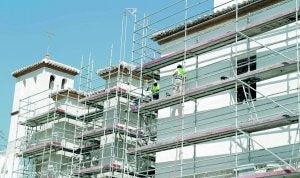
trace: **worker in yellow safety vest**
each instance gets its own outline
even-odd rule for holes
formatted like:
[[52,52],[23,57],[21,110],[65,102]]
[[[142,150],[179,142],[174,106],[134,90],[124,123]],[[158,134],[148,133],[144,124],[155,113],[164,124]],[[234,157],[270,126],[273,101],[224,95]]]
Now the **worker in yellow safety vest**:
[[183,69],[181,64],[180,63],[177,67],[177,68],[173,73],[174,78],[173,89],[173,94],[180,93],[182,93],[183,85],[185,81],[186,75],[184,71],[184,69]]
[[158,81],[154,81],[154,82],[151,89],[152,97],[153,100],[158,100],[159,98],[159,86],[157,82]]

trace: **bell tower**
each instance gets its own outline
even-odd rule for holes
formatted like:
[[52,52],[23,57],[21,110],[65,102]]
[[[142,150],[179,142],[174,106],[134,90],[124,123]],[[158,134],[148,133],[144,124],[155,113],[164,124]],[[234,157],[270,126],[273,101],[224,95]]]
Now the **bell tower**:
[[57,62],[51,59],[49,55],[46,55],[43,59],[35,63],[19,69],[13,72],[12,76],[16,78],[15,89],[12,109],[11,116],[10,128],[8,140],[7,151],[7,161],[6,165],[8,173],[8,177],[13,177],[12,174],[16,167],[18,163],[14,163],[16,151],[15,146],[18,140],[25,136],[25,130],[22,126],[18,125],[20,112],[20,101],[25,99],[36,94],[44,91],[49,90],[49,92],[44,92],[46,96],[46,94],[57,91],[63,89],[72,89],[74,86],[74,78],[79,72],[79,70],[70,66]]

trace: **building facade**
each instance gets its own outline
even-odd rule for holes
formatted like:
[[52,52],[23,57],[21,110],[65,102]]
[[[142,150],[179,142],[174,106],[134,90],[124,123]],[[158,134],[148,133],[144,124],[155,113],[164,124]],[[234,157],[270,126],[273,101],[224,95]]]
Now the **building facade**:
[[[12,165],[8,170],[8,177],[176,177],[299,177],[299,103],[300,99],[299,56],[299,26],[298,22],[299,0],[254,0],[240,1],[236,0],[216,1],[181,0],[154,13],[135,20],[131,65],[124,62],[96,71],[97,77],[93,77],[92,65],[82,66],[80,72],[80,90],[73,90],[74,78],[80,71],[53,61],[47,56],[40,62],[16,71],[12,74],[17,78],[12,116],[11,130],[7,152],[7,165]],[[153,99],[151,89],[154,83],[159,83],[159,99]],[[180,76],[176,75],[178,64],[183,67],[184,73]]]
[[[64,170],[66,166],[62,164],[67,158],[68,153],[64,151],[64,146],[70,147],[70,143],[66,140],[73,140],[74,136],[66,131],[66,127],[74,132],[74,128],[66,121],[68,117],[66,113],[67,105],[74,105],[74,99],[63,99],[62,96],[54,93],[60,91],[68,91],[74,87],[74,77],[80,72],[72,67],[53,61],[47,54],[42,60],[38,62],[15,71],[11,74],[16,78],[15,92],[11,118],[10,131],[8,141],[8,145],[6,153],[6,163],[4,168],[7,173],[7,177],[42,177],[46,175],[52,175],[57,169]],[[50,154],[55,150],[55,154]],[[61,118],[60,122],[56,121]],[[60,151],[64,153],[56,153]],[[69,94],[71,92],[65,92]],[[55,149],[62,148],[59,150]]]
[[[144,22],[151,24],[146,29],[153,29],[160,21],[164,24],[163,28],[145,36],[151,38],[155,43],[149,43],[144,47],[150,51],[152,46],[159,45],[160,57],[151,57],[139,56],[145,60],[134,71],[149,75],[155,71],[160,73],[160,100],[143,104],[138,108],[133,108],[140,113],[145,113],[158,110],[157,129],[156,140],[147,145],[139,147],[128,153],[138,156],[156,155],[156,162],[155,177],[246,177],[295,176],[298,169],[298,153],[299,148],[298,131],[298,82],[299,66],[298,45],[298,1],[268,1],[250,0],[248,1],[215,1],[212,9],[199,10],[199,16],[194,14],[196,9],[208,5],[206,0],[202,2],[182,1],[184,12],[179,10],[172,13],[163,15],[161,19],[157,19],[158,13],[146,16]],[[182,91],[173,93],[175,80],[172,76],[178,65],[182,65],[186,73]],[[172,21],[168,23],[167,19],[175,16],[182,17],[177,21]],[[167,14],[170,9],[175,9],[178,4],[173,4],[165,9]]]

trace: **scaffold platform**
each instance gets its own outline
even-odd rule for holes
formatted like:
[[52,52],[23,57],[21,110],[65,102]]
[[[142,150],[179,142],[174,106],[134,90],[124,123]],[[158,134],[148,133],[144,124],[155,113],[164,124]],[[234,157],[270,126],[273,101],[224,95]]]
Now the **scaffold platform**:
[[95,119],[98,119],[103,117],[103,107],[99,108],[97,108],[97,110],[89,112],[85,114],[79,116],[78,119],[78,120],[86,122],[90,122]]
[[78,169],[74,169],[73,171],[73,175],[77,175],[82,174],[91,175],[96,173],[98,174],[102,172],[103,173],[109,172],[110,170],[119,172],[122,171],[121,165],[119,164],[115,164],[116,163],[112,164],[109,164],[94,166],[88,168]]
[[130,154],[135,154],[135,153],[139,154],[143,153],[144,154],[148,154],[167,150],[172,149],[179,145],[183,144],[183,146],[187,146],[200,143],[224,138],[233,136],[237,133],[242,134],[239,130],[249,133],[256,132],[269,129],[288,125],[294,123],[298,123],[298,115],[286,114],[280,115],[271,117],[263,119],[257,119],[241,123],[238,123],[237,128],[235,124],[233,125],[227,126],[220,128],[211,129],[207,131],[199,132],[186,136],[182,139],[180,138],[176,138],[165,141],[161,141],[156,143],[144,146],[134,149],[129,149],[128,152]]
[[84,103],[86,103],[86,105],[95,105],[97,103],[104,101],[108,99],[115,98],[113,97],[119,96],[127,98],[129,96],[133,98],[135,98],[131,95],[129,95],[129,93],[126,89],[118,87],[116,88],[114,88],[102,90],[92,93],[94,94],[88,95],[88,96],[84,98],[79,100],[79,102]]
[[132,172],[128,172],[128,170],[119,164],[115,163],[111,164],[109,164],[93,166],[86,168],[79,169],[75,169],[73,170],[73,174],[74,176],[81,175],[89,175],[105,173],[109,172],[114,171],[121,173],[129,174],[130,175],[134,175],[134,173]]
[[[88,145],[84,145],[74,151],[74,153],[78,154],[87,155],[85,154],[90,154],[90,151],[94,149],[98,149],[101,148],[101,145],[99,141],[98,142],[92,143]],[[94,139],[93,141],[95,141]]]
[[34,157],[38,156],[43,155],[44,152],[48,152],[49,151],[54,152],[52,151],[57,151],[57,149],[63,149],[61,142],[46,142],[48,143],[39,144],[35,146],[30,147],[26,149],[22,152],[18,153],[17,154],[18,157],[22,157],[27,158]]
[[135,106],[131,107],[131,112],[137,112],[138,110],[141,114],[154,111],[171,106],[182,103],[184,98],[185,102],[193,100],[210,95],[224,91],[235,88],[236,81],[239,87],[242,83],[237,80],[244,80],[249,79],[254,83],[260,81],[266,80],[271,78],[297,71],[297,61],[287,61],[281,63],[269,66],[239,75],[236,77],[231,77],[225,80],[221,80],[187,90],[184,94],[180,94],[180,93],[167,97],[158,100],[154,100],[148,103],[142,104],[139,107]]
[[274,177],[286,177],[291,176],[291,178],[294,178],[299,177],[300,173],[300,169],[299,168],[295,170],[291,169],[287,169],[271,171],[268,172],[256,173],[245,176],[238,176],[241,178],[257,178]]
[[19,122],[20,125],[24,125],[29,127],[33,127],[38,126],[43,124],[48,123],[52,121],[60,119],[66,117],[64,118],[76,119],[76,116],[70,113],[69,113],[62,109],[58,108],[53,108],[45,112],[29,118],[26,120],[22,122]]
[[91,139],[98,138],[105,135],[115,133],[117,133],[130,136],[131,137],[135,137],[139,138],[143,136],[144,135],[144,131],[136,129],[132,127],[128,127],[125,125],[121,124],[118,124],[114,125],[110,125],[103,128],[99,128],[91,130],[86,131],[81,133],[76,134],[76,138],[81,138],[85,140],[87,139]]
[[[185,58],[190,58],[195,55],[199,55],[204,53],[221,47],[235,42],[236,38],[236,31],[228,31],[222,35],[216,37],[212,39],[209,39],[206,41],[201,42],[189,47],[185,50],[179,50],[169,54],[164,55],[160,57],[145,63],[141,66],[138,66],[132,71],[137,72],[141,72],[142,67],[142,74],[147,74],[154,71],[170,65],[181,61]],[[267,18],[263,20],[253,18],[253,21],[249,24],[243,24],[239,25],[239,32],[250,37],[275,29],[293,22],[296,10],[289,8],[288,3],[282,3],[277,7],[281,10],[273,14],[271,14],[267,11],[260,12],[260,16],[263,16],[264,13]],[[245,39],[246,37],[242,35],[238,35],[238,40]],[[297,7],[298,12],[299,11],[300,7]]]

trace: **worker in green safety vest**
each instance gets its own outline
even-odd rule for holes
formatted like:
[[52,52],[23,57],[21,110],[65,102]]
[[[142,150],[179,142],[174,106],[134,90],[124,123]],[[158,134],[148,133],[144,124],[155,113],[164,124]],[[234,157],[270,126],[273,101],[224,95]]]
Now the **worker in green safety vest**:
[[180,93],[182,93],[183,85],[185,81],[186,75],[184,71],[184,69],[183,69],[181,64],[179,64],[178,66],[177,64],[177,68],[174,72],[173,75],[174,79],[173,88],[173,94]]
[[154,81],[154,82],[151,89],[152,97],[153,100],[158,100],[159,98],[159,86],[157,82],[158,81]]

